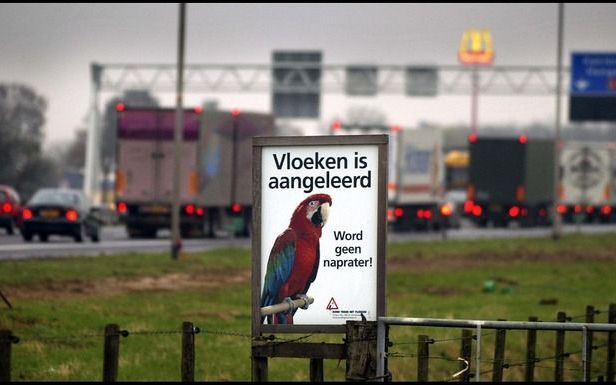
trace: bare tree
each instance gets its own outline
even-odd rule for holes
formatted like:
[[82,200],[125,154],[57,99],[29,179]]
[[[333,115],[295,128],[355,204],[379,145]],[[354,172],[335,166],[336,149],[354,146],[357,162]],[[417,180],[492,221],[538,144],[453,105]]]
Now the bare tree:
[[45,112],[47,105],[45,98],[37,94],[31,87],[20,84],[0,84],[0,183],[12,185],[26,200],[37,189],[44,186],[56,185],[58,178],[57,164],[50,158],[42,155],[42,144],[44,137]]

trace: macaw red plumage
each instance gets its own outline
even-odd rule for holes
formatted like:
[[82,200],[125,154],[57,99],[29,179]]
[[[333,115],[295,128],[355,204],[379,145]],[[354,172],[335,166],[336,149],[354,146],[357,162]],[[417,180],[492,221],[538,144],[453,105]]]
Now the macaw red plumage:
[[[308,197],[299,204],[292,215],[288,228],[278,236],[271,250],[268,260],[261,299],[261,307],[273,305],[283,302],[288,298],[292,300],[306,294],[311,284],[315,280],[319,265],[319,240],[321,236],[322,228],[327,220],[329,209],[332,203],[331,197],[326,194],[315,194]],[[292,309],[294,311],[267,316],[268,324],[293,324],[293,316],[298,309]],[[263,323],[266,317],[262,317],[261,322]]]

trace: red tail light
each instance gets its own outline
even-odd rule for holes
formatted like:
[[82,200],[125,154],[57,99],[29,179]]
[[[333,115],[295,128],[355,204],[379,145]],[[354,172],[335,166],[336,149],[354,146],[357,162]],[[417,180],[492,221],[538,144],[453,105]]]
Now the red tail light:
[[118,112],[122,112],[125,111],[126,107],[124,103],[117,103],[116,105],[116,109]]
[[391,127],[391,131],[394,132],[400,132],[401,130],[401,126],[399,125],[392,125]]
[[575,205],[574,207],[574,211],[575,213],[579,213],[583,210],[582,209],[581,205]]
[[77,221],[78,218],[78,214],[76,210],[71,210],[68,210],[65,215],[66,219],[70,221]]
[[520,135],[518,139],[519,143],[524,144],[528,142],[528,140],[527,136],[523,135]]
[[241,212],[241,205],[238,203],[234,203],[231,207],[231,211],[236,214]]
[[199,206],[196,210],[196,214],[199,216],[204,216],[204,209],[200,207]]
[[26,208],[22,212],[22,218],[25,220],[31,219],[33,216],[33,214],[31,210]]
[[477,217],[481,216],[482,212],[483,211],[481,206],[475,204],[472,210],[472,214]]
[[513,218],[517,217],[520,213],[520,208],[517,206],[512,206],[509,210],[508,212],[509,216]]
[[127,212],[127,207],[126,203],[122,202],[119,202],[117,205],[117,211],[122,214]]
[[404,209],[399,207],[398,207],[394,209],[394,216],[398,218],[402,217],[404,214]]
[[431,210],[427,209],[419,209],[418,211],[417,209],[416,216],[420,219],[428,219],[432,218],[433,214]]
[[474,202],[471,200],[466,200],[464,204],[464,212],[467,213],[471,213],[473,210],[474,206]]
[[7,202],[2,205],[2,211],[5,213],[11,213],[13,209],[13,207],[11,203],[10,203]]
[[231,111],[232,116],[236,117],[240,115],[240,109],[238,108],[236,108]]
[[194,215],[195,213],[195,206],[191,204],[185,206],[185,213],[189,215]]
[[195,106],[193,110],[195,113],[199,114],[203,112],[203,107],[199,106]]
[[565,205],[561,204],[557,206],[557,212],[560,214],[565,214],[567,211],[567,207]]
[[475,143],[477,140],[477,134],[472,133],[472,134],[469,135],[468,138],[469,143]]
[[334,121],[331,126],[331,129],[334,131],[340,130],[342,127],[341,123],[338,121]]
[[601,209],[601,213],[604,215],[608,215],[611,214],[612,210],[611,206],[603,206]]
[[585,213],[592,214],[594,211],[594,207],[592,206],[587,206],[585,211],[587,212]]

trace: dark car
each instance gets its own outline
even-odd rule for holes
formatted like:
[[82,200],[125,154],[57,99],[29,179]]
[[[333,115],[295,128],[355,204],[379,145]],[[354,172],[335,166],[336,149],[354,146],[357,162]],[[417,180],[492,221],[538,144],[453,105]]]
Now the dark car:
[[13,234],[13,228],[18,223],[21,212],[20,197],[13,187],[5,185],[0,185],[0,227],[5,228],[8,235]]
[[55,235],[72,236],[76,242],[82,242],[85,236],[90,237],[92,241],[98,242],[100,233],[100,221],[90,206],[84,194],[79,190],[56,188],[45,188],[37,191],[27,204],[23,207],[20,224],[20,230],[24,241],[31,241],[33,236],[37,235],[42,242],[46,242],[49,235]]

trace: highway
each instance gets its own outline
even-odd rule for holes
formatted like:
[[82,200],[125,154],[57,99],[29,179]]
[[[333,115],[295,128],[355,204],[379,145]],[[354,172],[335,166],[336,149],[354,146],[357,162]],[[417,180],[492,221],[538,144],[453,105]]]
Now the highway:
[[[170,250],[170,235],[168,231],[161,231],[157,239],[129,239],[123,227],[119,226],[105,226],[102,231],[100,243],[94,243],[87,239],[80,243],[76,243],[71,237],[50,236],[49,241],[45,243],[41,242],[35,237],[33,241],[28,243],[24,242],[19,234],[9,235],[0,231],[0,260],[61,257],[72,256],[93,256],[137,252],[164,252]],[[541,237],[550,236],[552,232],[552,227],[532,228],[476,228],[466,224],[460,229],[448,230],[444,233],[439,231],[429,232],[388,233],[388,242],[418,241],[452,239],[506,238],[523,237]],[[183,250],[188,252],[205,251],[218,248],[229,247],[250,248],[250,238],[231,238],[227,236],[222,236],[216,239],[183,239]],[[585,225],[563,225],[563,234],[578,233],[586,234],[612,232],[616,234],[616,225],[583,224]]]

